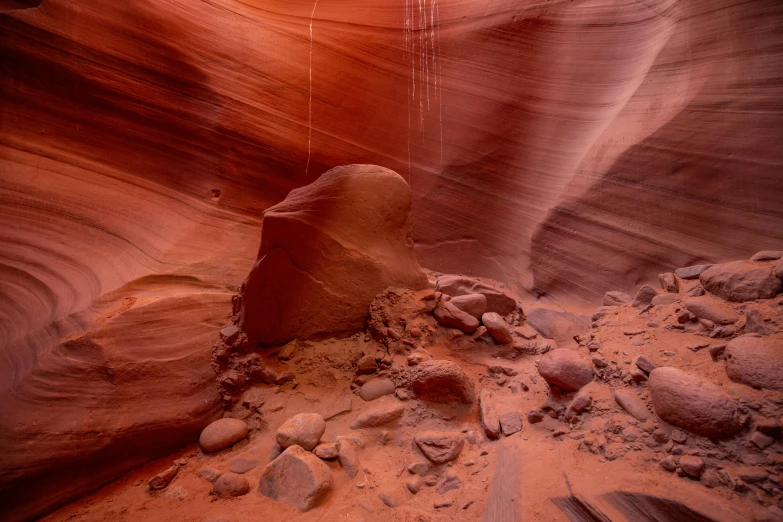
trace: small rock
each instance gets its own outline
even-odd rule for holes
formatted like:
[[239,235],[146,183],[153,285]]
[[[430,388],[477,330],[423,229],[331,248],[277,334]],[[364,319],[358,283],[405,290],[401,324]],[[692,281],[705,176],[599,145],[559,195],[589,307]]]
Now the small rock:
[[663,290],[670,293],[679,293],[679,284],[676,277],[674,273],[669,272],[658,275],[660,285]]
[[648,285],[643,285],[639,290],[632,304],[633,307],[640,307],[644,306],[649,305],[654,297],[658,295],[658,292],[652,286]]
[[530,424],[536,424],[543,421],[545,414],[541,409],[536,408],[528,412],[527,418]]
[[221,476],[221,472],[213,468],[207,467],[203,467],[198,473],[206,480],[213,483]]
[[625,293],[617,291],[610,291],[605,293],[603,300],[603,306],[620,306],[631,302],[632,300],[631,296]]
[[304,512],[309,510],[323,500],[332,487],[332,480],[330,468],[321,460],[298,445],[291,445],[279,457],[267,465],[261,473],[259,492],[263,495],[278,501],[284,502]]
[[322,443],[314,448],[313,453],[318,457],[325,460],[334,459],[338,457],[338,448],[336,443]]
[[652,434],[653,439],[657,442],[663,444],[670,440],[670,435],[666,431],[661,428],[656,428]]
[[566,420],[570,421],[577,415],[581,413],[589,407],[592,403],[592,397],[589,391],[583,389],[578,392],[566,409],[565,416]]
[[419,461],[409,464],[407,470],[408,468],[409,473],[415,474],[420,476],[424,476],[430,471],[431,465],[427,462],[423,461]]
[[314,449],[318,444],[326,428],[326,422],[322,416],[316,413],[300,413],[290,418],[283,423],[277,431],[276,436],[276,441],[284,448],[294,445],[298,445],[308,451]]
[[500,416],[499,420],[502,430],[505,436],[509,436],[513,434],[522,430],[522,422],[520,417],[517,412],[510,412]]
[[743,481],[750,484],[755,484],[764,482],[768,479],[769,475],[763,468],[757,467],[742,467],[735,470],[736,475]]
[[213,485],[213,489],[212,491],[214,495],[225,498],[242,496],[248,493],[250,488],[248,481],[243,477],[234,473],[227,473],[220,476]]
[[201,433],[199,439],[199,444],[202,450],[206,452],[216,452],[226,448],[247,437],[248,433],[248,426],[243,420],[232,418],[223,418],[210,423]]
[[609,365],[608,364],[607,362],[600,358],[595,357],[591,359],[593,363],[597,368],[605,368]]
[[351,425],[351,429],[357,429],[381,426],[398,419],[404,414],[406,403],[400,401],[395,398],[386,396],[381,398],[376,401],[374,406],[360,414]]
[[649,360],[646,356],[640,355],[634,359],[634,364],[641,370],[648,374],[654,369],[656,368],[656,365]]
[[487,299],[483,294],[473,293],[453,297],[449,302],[464,312],[478,319],[485,313],[487,306]]
[[492,401],[489,391],[484,388],[480,393],[479,397],[480,415],[481,423],[487,437],[494,439],[498,438],[500,434],[500,425],[498,416],[494,407]]
[[681,297],[677,294],[660,294],[653,297],[650,304],[654,306],[663,306],[672,304],[677,303],[681,301]]
[[696,456],[685,455],[680,458],[679,463],[680,468],[687,474],[695,478],[700,478],[705,469],[705,465],[702,459]]
[[487,329],[490,334],[498,343],[503,344],[511,343],[513,339],[510,326],[500,315],[494,312],[487,312],[482,315],[481,318],[483,324]]
[[642,400],[637,397],[618,390],[614,391],[614,397],[616,401],[625,411],[638,420],[644,422],[650,418],[650,414]]
[[675,275],[682,279],[697,279],[701,273],[712,265],[692,265],[692,266],[681,268],[675,270]]
[[188,492],[185,488],[180,485],[174,485],[167,489],[164,495],[169,498],[180,500],[184,500],[188,496]]
[[440,509],[450,507],[454,504],[453,500],[440,500],[442,501],[437,501],[433,503],[433,507],[436,509]]
[[658,461],[663,469],[669,472],[675,472],[678,466],[677,462],[674,456],[670,455]]
[[365,383],[360,389],[359,396],[366,401],[371,401],[386,395],[391,395],[395,393],[395,385],[390,379],[379,378],[373,379]]
[[159,490],[164,488],[168,486],[169,484],[177,474],[179,470],[179,466],[171,466],[164,471],[160,473],[149,479],[148,484],[150,490]]
[[634,442],[638,440],[641,436],[640,431],[636,427],[632,426],[628,426],[621,431],[621,436],[625,442]]
[[231,324],[226,326],[220,331],[220,335],[223,341],[228,345],[232,345],[237,339],[241,330],[235,325]]
[[399,503],[397,499],[389,492],[382,492],[380,495],[381,500],[387,507],[394,508],[398,507]]
[[261,462],[257,459],[250,458],[239,456],[232,459],[228,462],[228,466],[230,471],[237,474],[242,474],[252,470],[256,468]]
[[781,427],[776,419],[767,418],[763,418],[763,417],[758,419],[755,427],[756,431],[759,431],[771,437],[776,438],[780,436],[781,432]]
[[406,486],[409,491],[413,494],[417,494],[421,490],[422,486],[422,479],[417,476],[406,481]]
[[459,489],[462,485],[461,479],[455,475],[448,473],[447,472],[440,480],[436,485],[436,492],[441,495],[445,494],[447,492],[452,490]]
[[688,435],[681,430],[676,429],[672,431],[670,437],[675,443],[681,444],[685,444],[687,441]]
[[358,446],[350,439],[346,437],[339,437],[337,440],[337,446],[339,462],[348,476],[352,478],[356,476],[360,468],[360,464],[358,452]]
[[774,439],[760,432],[756,431],[751,437],[751,442],[760,449],[765,449],[774,444]]
[[436,464],[442,464],[456,459],[463,447],[465,440],[460,433],[448,432],[427,431],[415,435],[414,440],[417,446],[430,461]]
[[356,373],[359,375],[376,373],[377,369],[377,363],[375,358],[371,355],[365,355],[360,358],[357,364],[357,369]]
[[723,358],[726,348],[726,344],[719,344],[710,346],[709,351],[711,359],[715,362]]
[[549,352],[542,357],[539,363],[538,368],[539,374],[548,382],[557,386],[566,391],[576,391],[593,380],[593,373],[591,367],[576,352],[566,349],[556,349]]
[[282,360],[287,361],[293,358],[296,349],[298,344],[297,341],[291,341],[282,347],[278,353],[278,359]]
[[479,322],[477,318],[461,310],[450,302],[445,301],[441,301],[434,310],[433,314],[437,321],[444,326],[453,328],[457,328],[466,333],[472,333],[478,328]]

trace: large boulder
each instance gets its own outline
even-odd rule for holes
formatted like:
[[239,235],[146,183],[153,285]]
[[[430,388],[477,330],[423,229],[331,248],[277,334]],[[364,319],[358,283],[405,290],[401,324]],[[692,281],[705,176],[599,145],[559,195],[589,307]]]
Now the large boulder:
[[291,505],[303,512],[308,511],[319,503],[332,488],[332,478],[329,466],[316,456],[297,445],[293,445],[286,449],[282,454],[267,465],[261,472],[259,490],[262,495]]
[[468,294],[453,297],[449,302],[464,312],[465,312],[476,318],[480,318],[485,313],[487,306],[487,300],[485,295],[478,293]]
[[739,431],[741,427],[737,403],[717,385],[694,375],[672,367],[658,367],[651,372],[649,378],[649,386],[652,403],[656,414],[665,422],[702,436],[717,439],[729,437]]
[[498,314],[494,312],[488,312],[482,315],[482,322],[491,336],[499,343],[504,344],[510,343],[513,341],[511,329],[510,325]]
[[757,388],[783,390],[783,340],[746,335],[734,339],[727,344],[724,355],[727,374],[731,380]]
[[486,312],[495,312],[504,316],[514,311],[517,307],[516,301],[505,292],[486,283],[478,279],[466,276],[458,275],[444,275],[438,279],[435,290],[450,296],[459,296],[476,293],[483,294],[487,301]]
[[409,369],[404,377],[412,391],[421,399],[434,402],[457,402],[467,404],[473,403],[475,396],[475,390],[473,382],[458,364],[445,360],[429,360]]
[[593,373],[591,366],[574,351],[567,349],[555,349],[545,354],[541,359],[538,366],[538,370],[541,375],[548,383],[553,384],[566,391],[576,391],[592,381]]
[[427,287],[427,280],[416,259],[411,231],[411,191],[405,180],[393,171],[375,165],[349,165],[335,168],[325,173],[310,185],[291,191],[285,200],[264,212],[261,243],[256,262],[243,286],[239,301],[239,314],[242,327],[251,340],[266,345],[281,345],[298,338],[357,331],[364,326],[368,308],[376,295],[391,285],[421,290]]
[[779,293],[783,287],[783,282],[775,274],[773,268],[770,264],[745,261],[737,261],[729,263],[713,265],[700,274],[700,280],[705,290],[728,301],[742,302],[760,299],[770,299]]

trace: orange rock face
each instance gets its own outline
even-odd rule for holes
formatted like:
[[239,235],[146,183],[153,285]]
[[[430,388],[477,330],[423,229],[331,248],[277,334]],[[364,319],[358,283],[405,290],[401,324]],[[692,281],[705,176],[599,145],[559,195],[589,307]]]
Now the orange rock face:
[[[34,481],[39,464],[67,451],[57,443],[22,452],[22,439],[47,430],[78,441],[87,433],[126,433],[130,445],[145,440],[145,430],[172,430],[186,438],[212,420],[219,400],[208,378],[212,329],[229,321],[228,300],[256,260],[262,212],[335,165],[377,163],[400,173],[411,184],[413,233],[420,265],[438,271],[491,277],[532,292],[582,304],[597,302],[609,288],[626,291],[673,268],[738,259],[783,244],[781,116],[782,6],[775,1],[742,2],[738,0],[582,1],[530,5],[509,0],[424,2],[430,10],[410,10],[402,0],[381,0],[358,9],[343,3],[154,0],[134,2],[0,0],[0,366],[4,414],[0,419],[0,444],[19,455],[0,469],[0,503],[21,498],[5,486],[14,478]],[[51,487],[47,507],[82,493],[153,454],[141,443],[127,462]],[[117,384],[109,374],[87,368],[143,364],[151,357],[166,361],[154,381],[179,388],[160,395],[157,385],[130,379]],[[61,465],[100,469],[103,443],[85,444]],[[132,406],[124,419],[93,399],[109,389]],[[105,336],[81,358],[62,355],[73,339]],[[175,367],[187,358],[197,377],[186,382]],[[89,429],[72,420],[95,406]],[[172,416],[173,401],[182,400],[187,419]],[[159,325],[147,331],[137,320]]]

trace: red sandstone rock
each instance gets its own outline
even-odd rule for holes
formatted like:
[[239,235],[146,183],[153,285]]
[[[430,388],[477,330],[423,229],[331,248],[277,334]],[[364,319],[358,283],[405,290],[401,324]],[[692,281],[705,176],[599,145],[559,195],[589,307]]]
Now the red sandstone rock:
[[299,446],[293,445],[288,448],[277,458],[266,466],[261,473],[259,492],[263,495],[291,505],[303,512],[309,511],[324,499],[332,487],[332,481],[331,472],[328,466],[316,456],[306,451]]
[[650,373],[649,385],[652,402],[655,411],[661,419],[673,425],[703,436],[717,439],[729,437],[737,432],[741,427],[737,403],[718,386],[701,378],[672,367],[658,367]]
[[756,388],[778,390],[783,390],[783,340],[746,335],[731,340],[726,346],[724,354],[727,375],[733,380]]
[[208,452],[215,452],[224,449],[245,438],[248,434],[248,429],[247,425],[243,420],[232,418],[223,418],[213,422],[202,431],[199,439],[199,443],[203,451]]
[[603,300],[603,306],[620,306],[632,302],[632,297],[624,292],[614,291],[610,291],[605,293]]
[[566,391],[575,391],[592,381],[593,374],[590,365],[579,356],[576,352],[566,349],[555,349],[545,354],[541,359],[538,366],[538,370],[541,375],[546,381],[559,387]]
[[464,446],[465,438],[459,433],[431,431],[418,433],[414,436],[414,440],[417,446],[427,458],[427,459],[436,464],[443,464],[457,458]]
[[412,391],[420,398],[435,402],[450,402],[454,401],[467,404],[472,403],[475,399],[475,390],[473,382],[460,366],[452,361],[442,360],[433,360],[424,362],[408,370],[406,374],[407,381]]
[[705,290],[728,301],[741,302],[759,299],[770,299],[779,293],[783,287],[783,282],[775,276],[771,265],[763,263],[737,261],[730,263],[714,265],[700,274],[700,280]]
[[292,191],[284,201],[265,211],[258,259],[244,285],[242,295],[241,326],[251,339],[265,345],[277,345],[309,336],[357,331],[363,327],[369,306],[378,293],[390,286],[400,286],[418,290],[427,287],[426,277],[419,266],[413,250],[410,210],[411,192],[405,180],[391,170],[371,165],[353,165],[331,169],[309,185]]
[[483,324],[489,333],[498,343],[505,344],[511,343],[513,339],[510,325],[498,314],[494,312],[489,312],[482,315],[481,319]]
[[487,301],[486,312],[495,312],[501,315],[507,315],[516,309],[516,303],[514,299],[503,291],[477,279],[466,276],[454,275],[447,275],[439,278],[436,285],[436,290],[453,297],[477,293],[484,295]]
[[433,314],[437,321],[443,325],[448,327],[457,328],[467,333],[473,332],[479,327],[479,322],[477,318],[463,311],[454,305],[449,301],[441,301],[434,310]]
[[474,317],[479,318],[484,314],[487,308],[487,299],[485,295],[478,293],[466,294],[453,297],[449,302],[456,307]]
[[275,439],[278,444],[284,448],[294,445],[300,446],[306,450],[311,450],[317,446],[326,428],[326,423],[323,417],[316,413],[300,413],[286,420],[277,430]]
[[244,495],[248,493],[250,488],[249,484],[246,478],[234,473],[225,473],[216,480],[213,486],[213,494],[219,497],[235,497]]

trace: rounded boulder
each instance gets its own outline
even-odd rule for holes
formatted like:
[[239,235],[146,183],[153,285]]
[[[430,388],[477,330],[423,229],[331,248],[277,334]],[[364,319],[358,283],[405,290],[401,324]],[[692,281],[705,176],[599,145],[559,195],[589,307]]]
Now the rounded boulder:
[[248,435],[248,426],[243,420],[231,418],[223,418],[210,423],[201,433],[199,440],[199,444],[202,450],[206,452],[216,452],[226,448],[247,437]]
[[593,375],[593,371],[589,364],[585,361],[575,352],[567,349],[558,348],[546,353],[539,362],[538,369],[539,373],[548,383],[553,384],[566,391],[576,391],[592,381]]
[[235,497],[244,495],[249,492],[249,482],[243,477],[234,473],[225,473],[216,480],[213,486],[213,494],[219,497]]
[[321,415],[314,413],[300,413],[288,419],[281,425],[276,434],[276,442],[285,449],[296,444],[309,451],[315,448],[318,444],[326,428],[326,423],[324,419]]
[[475,399],[475,388],[472,381],[457,363],[445,360],[430,360],[422,363],[410,369],[407,376],[410,387],[419,398],[434,402],[458,402],[470,405]]
[[717,385],[694,375],[672,367],[658,367],[651,372],[649,378],[649,388],[654,411],[664,421],[677,427],[705,437],[717,439],[726,438],[738,432],[741,427],[737,403]]
[[756,388],[778,390],[783,390],[783,340],[769,339],[762,337],[748,335],[735,338],[727,344],[724,354],[726,371],[729,378],[734,381]]

